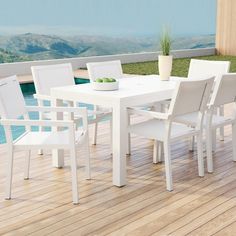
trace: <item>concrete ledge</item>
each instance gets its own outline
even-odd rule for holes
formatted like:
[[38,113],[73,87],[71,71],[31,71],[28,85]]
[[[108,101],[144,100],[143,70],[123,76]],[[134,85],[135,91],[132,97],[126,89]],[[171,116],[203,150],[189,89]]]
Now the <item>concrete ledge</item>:
[[[63,63],[71,63],[74,70],[81,68],[86,68],[86,63],[91,62],[96,62],[114,60],[121,60],[122,64],[141,62],[154,61],[158,59],[159,52],[151,52],[147,53],[121,54],[104,56],[84,57],[72,58],[60,59],[50,60],[34,61],[26,62],[10,63],[6,63],[0,64],[0,78],[12,75],[31,75],[31,66],[42,65],[58,64]],[[175,58],[184,58],[191,57],[204,56],[215,55],[215,48],[208,48],[204,49],[200,49],[180,50],[171,51]]]

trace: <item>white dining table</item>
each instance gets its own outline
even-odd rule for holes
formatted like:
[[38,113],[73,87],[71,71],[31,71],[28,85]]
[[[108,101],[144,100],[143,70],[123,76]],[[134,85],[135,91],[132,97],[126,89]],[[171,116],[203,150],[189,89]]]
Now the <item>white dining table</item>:
[[[55,106],[60,106],[63,100],[103,106],[112,109],[112,117],[113,121],[112,132],[113,137],[112,142],[113,164],[113,185],[120,187],[126,185],[126,152],[128,144],[128,119],[127,108],[165,100],[167,99],[171,99],[173,91],[176,86],[176,81],[182,78],[172,78],[168,81],[160,81],[159,76],[157,75],[149,75],[145,76],[139,76],[128,78],[123,78],[119,80],[119,89],[114,91],[94,91],[91,83],[63,87],[51,88],[51,95]],[[53,162],[55,167],[63,167],[64,163],[63,150],[53,150]],[[58,116],[55,118],[59,119],[62,118]]]

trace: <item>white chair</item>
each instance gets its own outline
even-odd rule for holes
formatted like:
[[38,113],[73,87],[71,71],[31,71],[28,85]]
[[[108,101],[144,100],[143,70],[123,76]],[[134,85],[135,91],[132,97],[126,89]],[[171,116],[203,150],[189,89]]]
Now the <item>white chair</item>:
[[[126,77],[123,73],[121,62],[120,60],[116,60],[112,61],[98,62],[88,63],[86,64],[87,66],[89,77],[91,81],[95,81],[96,79],[105,77],[112,78],[119,80]],[[138,109],[147,109],[151,110],[154,106],[154,104],[144,104],[146,105],[138,107]],[[131,153],[130,134],[128,138],[129,142],[128,145],[127,154],[129,154]],[[100,106],[98,106],[95,108],[99,111],[100,109],[101,111],[106,109]],[[132,115],[135,115],[135,111],[136,111],[134,108]],[[130,117],[128,117],[128,123],[130,123]]]
[[118,80],[124,77],[122,68],[120,60],[116,60],[114,61],[96,62],[92,63],[88,63],[86,64],[87,66],[89,77],[91,81],[95,81],[97,78],[110,77],[115,79]]
[[[207,78],[214,75],[216,80],[222,76],[224,74],[228,73],[230,69],[230,61],[213,61],[207,60],[191,59],[188,74],[188,78],[196,80],[200,78]],[[224,128],[220,128],[220,140],[224,141]],[[217,111],[220,115],[224,115],[224,107],[222,106],[217,109]],[[194,150],[194,139],[192,143],[190,146],[190,150]],[[216,136],[216,134],[213,135]]]
[[[92,82],[99,78],[110,77],[108,78],[113,78],[117,80],[121,79],[123,77],[123,73],[121,64],[120,60],[115,60],[115,61],[95,62],[88,63],[86,64],[88,71],[90,81]],[[100,106],[95,106],[95,110],[99,112],[100,111],[108,112],[112,112],[113,111],[109,108],[107,108]],[[112,119],[110,120],[111,132],[111,144],[112,142]],[[95,133],[97,132],[97,128],[98,124],[95,124]]]
[[[177,87],[173,95],[168,112],[167,113],[163,113],[152,111],[139,110],[139,114],[150,118],[149,120],[129,126],[129,132],[151,139],[155,140],[153,160],[155,164],[157,162],[157,158],[156,154],[158,153],[157,149],[160,142],[164,144],[164,149],[165,167],[167,186],[167,190],[172,191],[173,189],[171,163],[171,152],[170,147],[171,141],[179,140],[180,138],[197,136],[198,156],[198,168],[199,176],[204,176],[204,165],[202,145],[202,130],[204,113],[205,111],[207,102],[209,98],[213,83],[214,78],[203,80],[182,81],[178,82]],[[194,112],[198,113],[197,127],[193,128],[186,125],[175,123],[175,118],[190,114]]]
[[215,76],[215,80],[216,80],[224,74],[228,73],[230,69],[230,61],[213,61],[207,60],[191,59],[188,74],[188,78],[191,79],[198,80],[196,79],[204,78],[212,76]]
[[[51,101],[50,92],[51,88],[65,86],[75,85],[74,76],[72,67],[70,63],[64,64],[51,65],[41,66],[32,66],[31,68],[34,82],[36,90],[35,98],[38,99],[39,105],[43,106],[44,101]],[[101,111],[96,110],[90,111],[88,113],[91,119],[89,119],[89,124],[95,124],[95,129],[93,137],[93,144],[96,144],[97,136],[97,124],[105,118],[103,117],[110,117],[110,111]],[[71,106],[76,106],[76,104],[73,104],[73,101],[66,102]],[[74,120],[77,120],[77,116],[75,112]]]
[[[26,151],[26,160],[24,178],[29,179],[30,155],[31,150],[36,150],[41,148],[46,149],[66,149],[70,151],[70,162],[72,177],[72,187],[73,203],[77,204],[79,201],[77,173],[77,150],[78,145],[84,146],[86,153],[86,177],[90,180],[90,160],[88,136],[87,112],[86,108],[54,107],[29,107],[25,106],[25,101],[18,82],[16,76],[13,76],[0,80],[0,114],[1,118],[0,123],[4,126],[7,142],[7,152],[6,156],[7,160],[6,195],[6,199],[11,199],[11,194],[13,171],[13,167],[14,151]],[[28,114],[29,111],[44,112],[63,112],[72,113],[76,111],[81,117],[83,124],[82,128],[75,131],[75,124],[73,121],[39,120],[30,120]],[[12,139],[11,126],[25,126],[26,130],[22,135],[15,140]],[[31,126],[46,127],[51,127],[52,131],[31,132]],[[61,131],[57,131],[57,128],[64,128]]]
[[[86,64],[88,71],[90,81],[92,82],[99,78],[105,78],[103,77],[113,78],[117,80],[121,79],[124,76],[120,60],[113,60],[115,61],[96,62],[88,63]],[[95,106],[95,109],[98,111],[105,111],[110,108],[105,108],[101,106]],[[130,154],[130,137],[128,138],[129,142],[128,147],[127,154]],[[111,118],[110,122],[111,130],[112,128],[112,120]],[[97,124],[95,124],[95,133],[97,129]],[[112,142],[112,134],[111,136],[111,144]],[[111,110],[107,110],[111,112],[113,111]],[[130,120],[129,118],[128,121]]]
[[[236,98],[236,74],[232,73],[233,74],[226,74],[216,80],[212,96],[209,103],[208,108],[205,119],[204,126],[206,134],[206,140],[207,160],[208,172],[213,172],[213,162],[212,153],[215,137],[211,134],[215,134],[216,129],[230,125],[232,126],[232,132],[233,154],[233,160],[236,161],[236,104],[235,106]],[[214,112],[215,109],[223,105],[229,104],[230,103],[234,103],[234,116],[230,117],[227,117],[216,114]],[[179,118],[179,121],[186,124],[190,125],[193,127],[195,127],[197,123],[197,114],[194,113],[187,116]]]

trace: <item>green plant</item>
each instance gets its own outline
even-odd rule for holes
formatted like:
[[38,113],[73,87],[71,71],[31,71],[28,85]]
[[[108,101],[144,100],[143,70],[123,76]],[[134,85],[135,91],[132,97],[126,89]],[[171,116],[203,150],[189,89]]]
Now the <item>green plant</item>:
[[167,56],[171,55],[170,54],[171,47],[172,43],[171,37],[169,31],[165,29],[165,31],[164,29],[160,39],[160,46],[162,53],[162,55]]
[[[122,65],[124,73],[129,74],[133,74],[137,75],[138,74],[143,75],[147,75],[156,74],[157,72],[157,61],[153,61],[149,62],[143,62],[126,64]],[[172,75],[174,76],[187,77],[189,68],[190,58],[180,58],[178,59],[174,59],[173,62],[173,66]],[[222,56],[214,55],[214,56],[194,57],[196,59],[207,60],[230,61],[231,63],[231,68],[230,72],[232,73],[236,73],[236,56]]]

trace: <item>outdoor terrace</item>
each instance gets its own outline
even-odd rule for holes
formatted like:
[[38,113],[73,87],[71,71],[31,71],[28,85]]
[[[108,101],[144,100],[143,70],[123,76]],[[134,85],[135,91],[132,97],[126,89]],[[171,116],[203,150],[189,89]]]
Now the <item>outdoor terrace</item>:
[[[92,180],[85,180],[84,169],[84,159],[79,159],[79,179],[80,203],[77,207],[71,204],[71,195],[69,157],[67,152],[65,158],[65,168],[61,169],[51,168],[51,155],[48,151],[42,156],[37,155],[37,151],[32,153],[30,179],[23,181],[24,152],[16,152],[13,183],[13,197],[11,201],[4,200],[5,155],[7,151],[5,144],[0,145],[0,154],[1,158],[0,167],[0,235],[11,235],[128,235],[232,235],[231,233],[236,231],[236,220],[235,216],[236,204],[236,187],[235,183],[236,165],[232,160],[231,133],[229,128],[225,129],[225,141],[217,141],[217,147],[214,157],[215,170],[213,174],[206,173],[205,178],[198,178],[197,173],[197,167],[196,152],[189,152],[187,139],[173,143],[172,150],[174,185],[174,192],[168,192],[165,187],[164,164],[152,164],[152,142],[132,135],[132,153],[127,158],[127,186],[120,188],[112,186],[112,157],[110,153],[109,128],[108,121],[100,124],[98,136],[98,144],[90,147],[92,163]],[[125,74],[157,74],[157,63],[153,61],[147,62],[130,63],[122,66]],[[180,76],[186,76],[189,65],[190,58],[174,59],[173,75]],[[236,57],[214,56],[201,57],[201,59],[218,60],[231,60],[231,72],[236,72]],[[75,75],[82,78],[87,78],[86,70],[78,70]],[[31,76],[23,76],[24,82],[31,82]],[[231,106],[226,107],[226,113],[231,113]],[[135,116],[135,120],[141,119]]]
[[[52,153],[44,150],[44,155],[38,155],[36,150],[31,152],[30,175],[29,180],[24,180],[25,158],[25,152],[15,152],[12,194],[12,200],[4,200],[5,194],[5,183],[7,155],[9,151],[6,144],[0,144],[0,235],[6,235],[11,236],[20,235],[73,235],[78,236],[82,235],[141,236],[155,235],[160,236],[171,235],[175,236],[192,235],[207,236],[211,235],[224,236],[236,236],[236,163],[232,161],[232,134],[229,126],[225,127],[224,141],[220,141],[218,133],[215,153],[213,153],[214,171],[211,175],[207,170],[207,165],[205,157],[205,174],[203,178],[199,177],[197,155],[197,151],[189,152],[189,138],[174,141],[171,146],[171,154],[173,174],[174,190],[170,192],[166,190],[166,175],[165,163],[153,164],[153,141],[145,139],[131,134],[131,155],[127,155],[125,160],[121,158],[125,147],[122,141],[126,121],[118,104],[113,121],[113,137],[119,144],[117,149],[113,144],[113,156],[111,155],[110,138],[110,126],[108,120],[99,124],[97,145],[92,145],[90,136],[91,170],[92,176],[91,180],[85,180],[85,158],[83,154],[86,150],[78,149],[78,155],[79,205],[72,205],[72,199],[70,157],[69,152],[65,152],[65,168],[52,168]],[[32,61],[0,64],[0,79],[16,74],[21,84],[25,84],[26,91],[24,95],[27,105],[37,104],[33,97],[34,89],[31,71],[31,66],[71,63],[76,78],[86,80],[80,82],[88,82],[88,74],[85,63],[120,60],[122,64],[123,72],[128,75],[143,75],[158,74],[158,67],[157,62],[160,52],[153,52],[92,57],[86,57],[41,61]],[[216,40],[215,48],[208,48],[171,51],[174,58],[172,76],[187,77],[190,59],[195,58],[208,60],[231,61],[230,72],[236,72],[236,56],[220,56],[215,54],[236,55],[236,41],[235,0],[218,0]],[[124,180],[125,172],[120,170],[124,160],[127,164],[127,185]],[[226,115],[230,115],[233,110],[232,105],[226,105],[225,110]],[[0,143],[4,142],[2,125],[0,127]],[[135,122],[144,119],[135,115],[132,119]],[[89,125],[90,135],[95,127]],[[117,130],[114,124],[115,119],[120,121],[116,123]]]
[[[198,178],[197,173],[197,167],[196,152],[188,152],[188,140],[175,142],[172,149],[174,184],[175,188],[173,192],[168,192],[165,187],[164,164],[152,165],[152,142],[135,136],[132,139],[132,155],[127,157],[128,179],[127,185],[121,189],[112,185],[112,158],[110,154],[109,137],[109,123],[103,123],[98,136],[98,145],[90,146],[92,163],[92,177],[90,181],[84,179],[84,159],[79,159],[79,170],[80,204],[76,206],[71,204],[71,193],[69,159],[66,154],[66,166],[62,169],[51,168],[51,156],[49,152],[39,157],[35,151],[32,155],[30,180],[23,180],[24,152],[16,153],[13,186],[13,199],[9,201],[4,201],[4,187],[5,161],[4,157],[6,153],[5,145],[0,145],[0,154],[1,158],[0,167],[0,234],[11,235],[124,235],[213,235],[229,235],[236,230],[236,220],[235,216],[236,206],[236,184],[235,179],[236,165],[232,160],[231,133],[227,128],[224,142],[217,141],[217,150],[214,156],[215,170],[213,174],[206,174],[204,178]],[[226,107],[228,113],[231,107]]]

